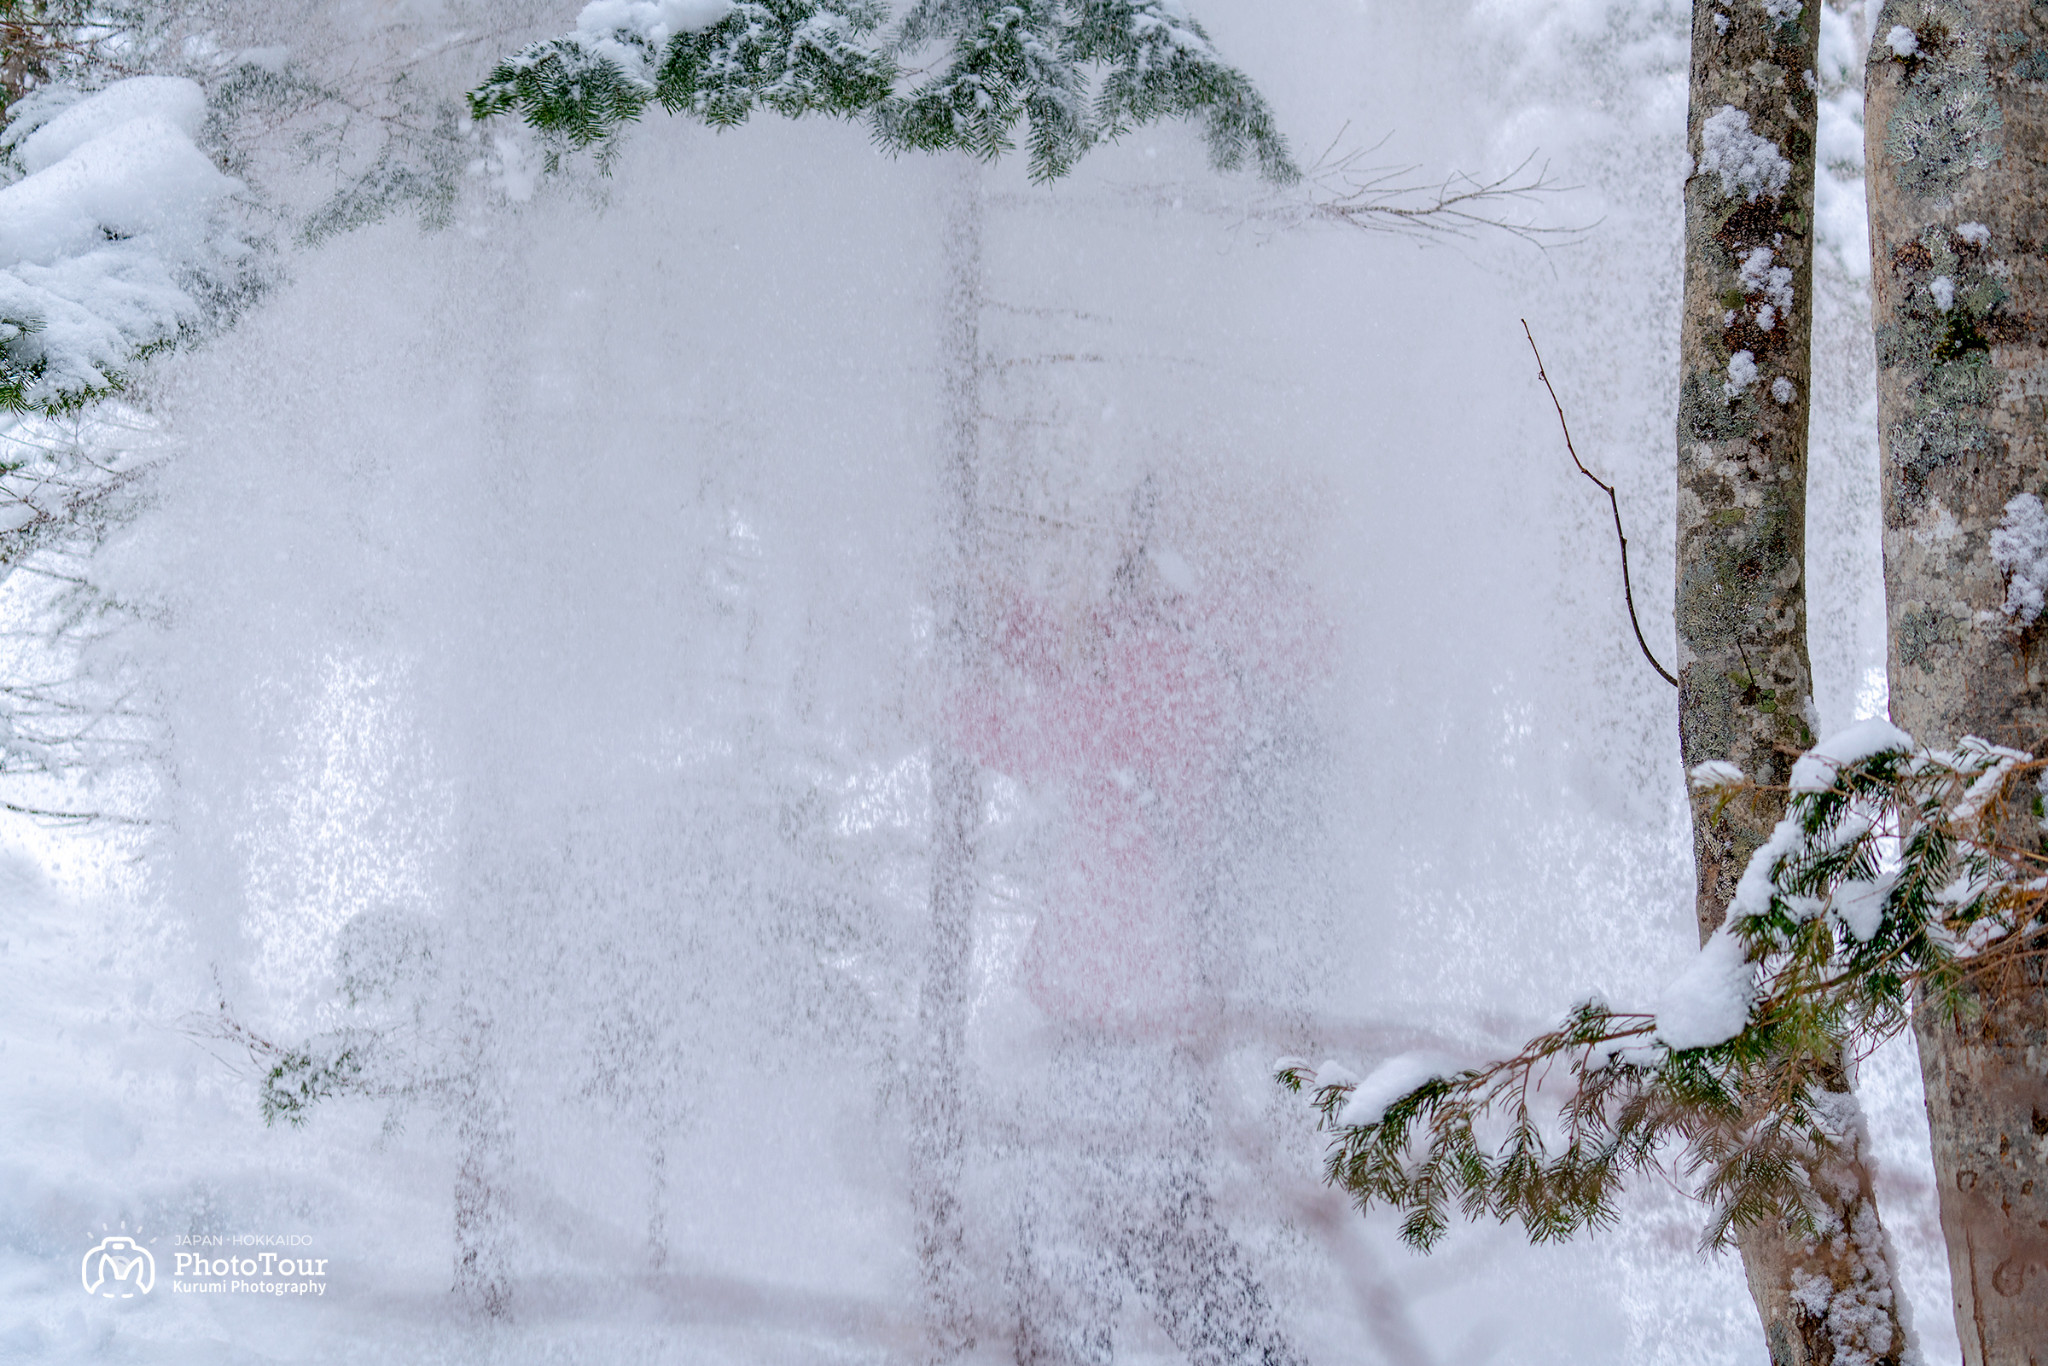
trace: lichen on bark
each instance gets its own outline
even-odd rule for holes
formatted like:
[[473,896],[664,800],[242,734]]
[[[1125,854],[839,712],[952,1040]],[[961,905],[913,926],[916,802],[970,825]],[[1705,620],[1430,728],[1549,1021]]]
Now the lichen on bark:
[[[1764,784],[1784,785],[1796,754],[1813,743],[1804,563],[1816,141],[1818,0],[1813,5],[1698,3],[1694,7],[1689,132],[1695,167],[1686,184],[1686,275],[1680,357],[1677,592],[1681,746],[1686,766],[1728,759]],[[1906,1348],[1888,1258],[1866,1246],[1868,1232],[1882,1242],[1875,1198],[1857,1143],[1847,1138],[1839,1150],[1820,1155],[1810,1175],[1820,1223],[1835,1235],[1812,1241],[1783,1221],[1765,1221],[1738,1233],[1747,1277],[1775,1366],[1897,1363]],[[1703,791],[1693,801],[1698,923],[1703,940],[1722,923],[1742,869],[1785,811],[1782,797],[1758,790],[1732,802]],[[1835,1091],[1848,1134],[1861,1133],[1846,1073],[1837,1068]]]
[[[2007,502],[2048,482],[2048,95],[2048,6],[2025,0],[1892,0],[1881,10],[1867,74],[1866,126],[1879,380],[1892,718],[1924,743],[1945,746],[1968,734],[2035,751],[2048,741],[2048,679],[2027,634],[2015,632],[2003,610],[2007,580],[1989,548]],[[2048,1343],[2048,1093],[2039,1060],[2048,1049],[2048,990],[2034,971],[1975,992],[1959,1020],[1925,1008],[1915,1015],[1959,1335],[1969,1366],[2033,1366]]]
[[[1782,782],[1799,747],[1811,741],[1803,572],[1805,464],[1811,318],[1813,155],[1817,103],[1807,75],[1814,67],[1817,25],[1809,13],[1778,23],[1759,5],[1752,13],[1703,2],[1695,6],[1690,132],[1697,165],[1686,186],[1686,280],[1681,339],[1681,397],[1678,438],[1678,624],[1681,738],[1686,765],[1729,759],[1763,782]],[[1717,926],[1746,859],[1778,817],[1767,797],[1717,810],[1709,799],[1695,802],[1695,844],[1700,870],[1699,913],[1703,932]],[[1750,192],[1711,164],[1717,118],[1724,142],[1732,134],[1762,140],[1750,156],[1786,164],[1780,189]]]

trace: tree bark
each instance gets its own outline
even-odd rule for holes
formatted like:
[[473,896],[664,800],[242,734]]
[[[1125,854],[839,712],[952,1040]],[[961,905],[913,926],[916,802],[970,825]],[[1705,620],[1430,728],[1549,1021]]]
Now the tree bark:
[[[982,811],[980,770],[974,759],[941,734],[931,744],[932,849],[930,938],[919,1006],[920,1047],[912,1133],[917,1248],[926,1301],[927,1347],[934,1362],[954,1361],[974,1348],[961,1197],[964,1154],[965,1059],[968,988],[977,882],[975,847]],[[945,522],[936,596],[938,610],[937,669],[942,685],[956,684],[975,666],[981,637],[974,567],[981,541],[979,502],[981,393],[982,217],[979,171],[962,156],[952,178],[944,242],[946,285],[940,341],[945,417],[939,496]]]
[[[1762,784],[1784,785],[1796,754],[1813,743],[1804,569],[1815,174],[1817,5],[1699,0],[1694,7],[1688,133],[1694,168],[1687,180],[1678,452],[1677,625],[1681,748],[1686,766],[1729,759]],[[1906,1344],[1868,1172],[1861,1158],[1861,1123],[1845,1075],[1837,1070],[1842,1142],[1812,1173],[1826,1239],[1811,1240],[1779,1221],[1750,1226],[1737,1239],[1774,1366],[1831,1366],[1837,1362],[1897,1362]],[[1692,798],[1699,931],[1703,941],[1721,925],[1745,864],[1785,811],[1782,795],[1761,792],[1725,805],[1708,792]]]
[[[1990,554],[1990,537],[2015,495],[2048,492],[2048,162],[2048,10],[2023,0],[1890,0],[1881,11],[1867,70],[1866,134],[1879,376],[1891,715],[1924,744],[1948,745],[1967,733],[2037,751],[2048,737],[2048,688],[2036,628],[2018,632],[2003,610],[2007,584]],[[2048,996],[2037,966],[1977,992],[1960,1021],[1923,1008],[1915,1017],[1959,1334],[1968,1366],[2035,1366],[2048,1361],[2048,1074]]]

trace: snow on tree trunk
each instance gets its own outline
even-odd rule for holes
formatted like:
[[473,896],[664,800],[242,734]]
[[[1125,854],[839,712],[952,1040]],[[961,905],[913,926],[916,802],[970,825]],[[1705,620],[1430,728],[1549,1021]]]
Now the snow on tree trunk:
[[[2048,679],[2039,645],[2039,566],[2048,543],[2037,495],[2048,490],[2048,449],[2040,437],[2048,396],[2048,339],[2039,320],[2048,302],[2048,170],[2040,152],[2048,133],[2048,14],[2026,0],[1890,0],[1879,14],[1867,72],[1866,130],[1879,376],[1891,715],[1925,744],[1948,745],[1967,733],[2036,750],[2048,737]],[[1958,1331],[1968,1366],[2032,1366],[2048,1356],[2048,1085],[2039,1060],[2048,1048],[2048,997],[2037,962],[1978,993],[1964,1019],[1949,1024],[1927,1009],[1916,1020]]]
[[[919,1007],[920,1064],[912,1137],[917,1248],[927,1305],[927,1331],[933,1360],[952,1361],[973,1348],[961,1200],[964,1153],[965,1061],[969,974],[976,888],[975,844],[982,813],[981,774],[974,758],[941,737],[931,745],[931,935]],[[981,539],[978,494],[981,396],[982,214],[979,171],[961,157],[953,171],[943,247],[946,291],[942,304],[941,363],[945,409],[940,487],[943,562],[939,571],[937,664],[943,675],[962,678],[971,667],[980,640],[973,563]]]
[[[1694,8],[1688,132],[1695,165],[1687,182],[1678,456],[1677,602],[1681,744],[1686,767],[1730,760],[1765,783],[1784,784],[1796,753],[1813,743],[1804,574],[1819,13],[1793,0],[1699,1]],[[1753,1225],[1739,1235],[1750,1290],[1763,1323],[1774,1366],[1816,1366],[1898,1360],[1906,1345],[1868,1173],[1860,1157],[1860,1122],[1845,1076],[1838,1091],[1849,1141],[1813,1174],[1824,1223],[1843,1235],[1811,1243],[1776,1220]],[[1698,922],[1703,943],[1720,926],[1748,859],[1783,815],[1784,801],[1764,793],[1730,802],[1710,789],[1692,795]]]

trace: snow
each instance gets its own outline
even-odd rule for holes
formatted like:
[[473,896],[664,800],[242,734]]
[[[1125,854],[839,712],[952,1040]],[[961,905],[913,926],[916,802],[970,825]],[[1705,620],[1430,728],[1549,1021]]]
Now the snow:
[[1738,281],[1745,294],[1761,295],[1781,312],[1790,310],[1795,299],[1792,285],[1793,271],[1788,267],[1774,265],[1775,254],[1772,248],[1759,246],[1745,256],[1738,270]]
[[1729,399],[1737,399],[1759,379],[1759,371],[1752,352],[1744,349],[1732,354],[1727,367],[1727,379],[1724,385],[1724,392]]
[[1356,1073],[1336,1059],[1326,1059],[1313,1069],[1317,1087],[1348,1087],[1355,1086],[1359,1080]]
[[1833,6],[1821,5],[1816,14],[1820,25],[1818,67],[1821,95],[1818,105],[1815,196],[1816,234],[1820,250],[1853,282],[1866,279],[1870,268],[1867,208],[1863,186],[1864,144],[1861,85],[1869,35],[1857,19]]
[[285,45],[246,48],[235,55],[237,65],[252,67],[274,75],[281,75],[287,70],[291,56],[291,48]]
[[1956,235],[1964,241],[1974,246],[1982,246],[1988,243],[1991,234],[1987,225],[1974,221],[1960,224],[1956,230]]
[[180,79],[136,76],[70,106],[22,140],[18,155],[31,173],[0,191],[0,319],[6,320],[6,355],[16,365],[43,367],[27,396],[34,402],[104,387],[129,366],[135,351],[174,337],[201,317],[185,279],[230,267],[239,245],[220,228],[219,209],[240,184],[218,170],[191,140],[205,104],[196,84]]
[[1713,1046],[1734,1038],[1745,1026],[1756,993],[1755,968],[1747,960],[1743,942],[1725,926],[1710,937],[1685,972],[1662,991],[1654,1007],[1657,1041],[1675,1051]]
[[1995,744],[1976,736],[1966,735],[1957,743],[1957,757],[1975,766],[1988,757],[1993,762],[1977,776],[1953,809],[1953,819],[1960,826],[1967,827],[1978,820],[1986,804],[1995,798],[2016,766],[2032,761],[2033,756],[2023,751]]
[[[1893,1275],[1890,1241],[1871,1202],[1863,1199],[1855,1204],[1850,1227],[1828,1229],[1831,1246],[1846,1264],[1850,1283],[1838,1287],[1825,1277],[1802,1269],[1794,1269],[1792,1298],[1827,1333],[1831,1361],[1840,1366],[1876,1366],[1883,1361],[1905,1361],[1917,1365],[1922,1359],[1915,1343],[1895,1344],[1907,1350],[1895,1354],[1891,1320]],[[1867,1142],[1860,1131],[1843,1136],[1843,1144],[1851,1153],[1867,1150]],[[1901,1325],[1911,1334],[1911,1313],[1900,1312]],[[1854,1175],[1842,1173],[1837,1179],[1853,1183]]]
[[1860,170],[1863,166],[1865,151],[1859,110],[1853,107],[1845,108],[1844,101],[1829,99],[1820,104],[1818,116],[1816,158],[1823,166],[1841,166]]
[[1142,42],[1159,43],[1163,38],[1165,45],[1200,55],[1213,54],[1213,47],[1195,28],[1187,8],[1178,0],[1140,0],[1134,6],[1129,28],[1132,36]]
[[1790,378],[1780,377],[1773,380],[1770,391],[1774,400],[1781,405],[1788,405],[1793,402],[1796,395],[1796,389]]
[[139,76],[118,82],[93,96],[72,105],[37,128],[18,144],[16,156],[29,174],[45,170],[91,142],[116,132],[123,125],[139,119],[159,120],[189,141],[198,134],[206,113],[205,93],[191,80],[177,77]]
[[1689,775],[1693,787],[1698,790],[1707,791],[1742,784],[1745,780],[1745,776],[1737,765],[1725,760],[1704,761],[1692,769]]
[[1927,288],[1938,309],[1944,312],[1950,311],[1954,307],[1955,293],[1955,283],[1951,276],[1941,275],[1931,280]]
[[1840,768],[1858,763],[1888,751],[1913,751],[1912,738],[1886,720],[1875,717],[1859,721],[1825,738],[1794,763],[1789,786],[1794,794],[1826,791],[1833,786]]
[[1200,572],[1183,556],[1170,548],[1154,553],[1153,562],[1163,580],[1175,590],[1184,593],[1193,593],[1199,589],[1201,581]]
[[592,57],[611,65],[631,80],[651,89],[656,80],[663,53],[670,38],[712,27],[733,11],[731,0],[592,0],[579,13],[571,38]]
[[[1856,722],[1824,739],[1796,761],[1788,783],[1793,794],[1822,792],[1832,788],[1840,769],[1888,751],[1913,751],[1912,738],[1885,720],[1875,717]],[[1789,814],[1777,823],[1770,836],[1752,855],[1740,878],[1728,912],[1730,922],[1767,913],[1776,892],[1773,875],[1780,860],[1805,846],[1806,837],[1796,816]],[[1849,912],[1859,918],[1866,913],[1860,902]],[[1818,912],[1818,906],[1808,906],[1808,914]],[[1851,823],[1861,818],[1851,812]]]
[[2023,493],[2006,502],[2000,524],[1991,532],[1988,543],[1990,558],[2006,579],[2007,589],[2001,610],[2021,629],[2034,625],[2048,604],[2048,509],[2037,494]]
[[1804,8],[1803,0],[1761,0],[1761,5],[1771,22],[1781,25],[1791,23],[1799,17]]
[[1920,51],[1918,36],[1911,28],[1903,25],[1894,25],[1885,35],[1884,44],[1897,58],[1906,59],[1918,55]]
[[1774,142],[1751,131],[1749,114],[1726,104],[1702,123],[1699,172],[1718,175],[1724,195],[1742,195],[1751,203],[1764,196],[1774,196],[1783,191],[1791,178],[1791,165]]
[[1379,1123],[1392,1104],[1426,1083],[1454,1075],[1461,1069],[1459,1064],[1438,1052],[1411,1052],[1391,1058],[1377,1066],[1352,1090],[1337,1117],[1339,1127],[1366,1126]]
[[1889,877],[1882,876],[1872,881],[1850,880],[1839,884],[1833,893],[1829,908],[1831,914],[1847,933],[1860,941],[1869,941],[1879,928],[1884,910],[1884,900],[1892,885]]
[[732,10],[731,0],[592,0],[578,14],[574,31],[592,45],[613,39],[621,30],[660,48],[678,34],[701,31],[722,21]]
[[[168,253],[189,254],[204,242],[210,210],[237,186],[192,144],[184,130],[171,120],[144,114],[113,125],[66,149],[66,154],[0,192],[0,260],[48,265],[79,257],[116,239],[146,236]],[[79,108],[90,111],[98,97]]]

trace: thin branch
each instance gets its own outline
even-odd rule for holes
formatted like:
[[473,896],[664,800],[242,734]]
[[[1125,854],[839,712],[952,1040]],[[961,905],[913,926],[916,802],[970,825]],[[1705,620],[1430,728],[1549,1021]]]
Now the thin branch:
[[1457,171],[1439,180],[1422,178],[1416,165],[1374,165],[1367,161],[1387,140],[1332,158],[1337,139],[1303,176],[1310,193],[1304,201],[1282,202],[1260,216],[1333,223],[1406,235],[1471,239],[1486,231],[1502,231],[1539,247],[1570,244],[1582,238],[1591,225],[1543,225],[1526,212],[1530,205],[1574,188],[1557,182],[1532,153],[1507,171],[1485,179]]
[[1577,455],[1560,401],[1544,367],[1543,361],[1525,318],[1522,323],[1538,366],[1538,376],[1548,391],[1558,415],[1568,452],[1579,472],[1609,497],[1619,545],[1625,597],[1634,634],[1644,657],[1665,681],[1675,687],[1680,681],[1659,663],[1648,646],[1642,630],[1633,598],[1628,562],[1628,545],[1619,511],[1618,497],[1614,486],[1601,480],[1586,467]]
[[[1158,209],[1188,210],[1236,219],[1236,227],[1253,226],[1263,237],[1312,224],[1330,224],[1428,241],[1477,241],[1490,232],[1506,233],[1542,250],[1579,243],[1598,222],[1555,225],[1542,222],[1535,207],[1578,187],[1557,181],[1533,153],[1503,173],[1484,178],[1455,170],[1441,178],[1423,174],[1419,164],[1371,164],[1367,161],[1392,135],[1357,151],[1332,155],[1349,127],[1348,123],[1298,183],[1281,189],[1268,188],[1248,203],[1222,191],[1146,182],[1119,187],[1130,200]],[[996,196],[1005,203],[1042,208],[1061,202],[1038,196]]]
[[0,801],[0,809],[16,814],[68,824],[84,824],[98,822],[107,822],[130,825],[145,825],[150,823],[143,819],[100,812],[87,812],[67,811],[28,806],[8,801]]

